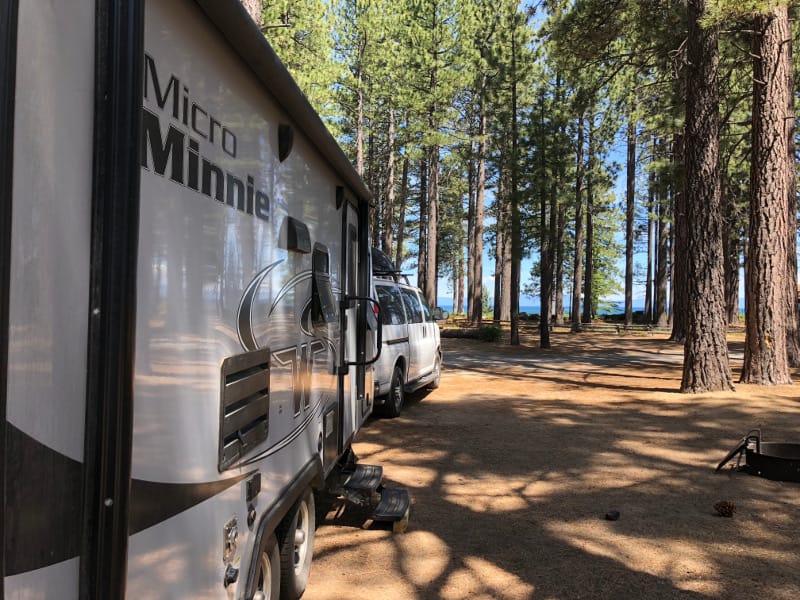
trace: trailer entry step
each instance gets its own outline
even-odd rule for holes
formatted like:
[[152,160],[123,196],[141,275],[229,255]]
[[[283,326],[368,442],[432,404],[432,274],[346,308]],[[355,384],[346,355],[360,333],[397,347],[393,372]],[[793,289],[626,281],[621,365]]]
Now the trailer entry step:
[[344,484],[345,489],[353,491],[373,491],[378,489],[382,481],[382,467],[370,465],[357,464],[353,472],[349,476]]
[[406,520],[407,522],[410,506],[410,499],[407,489],[382,488],[381,493],[381,498],[380,502],[373,512],[372,518],[377,521],[397,521]]

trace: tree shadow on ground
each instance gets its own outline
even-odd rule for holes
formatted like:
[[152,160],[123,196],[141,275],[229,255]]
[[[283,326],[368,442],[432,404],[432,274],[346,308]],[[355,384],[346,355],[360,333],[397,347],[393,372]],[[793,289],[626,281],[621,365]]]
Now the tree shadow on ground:
[[[320,528],[322,542],[314,561],[356,566],[336,580],[347,597],[420,598],[800,598],[796,560],[800,547],[795,531],[800,512],[799,485],[775,482],[727,470],[715,474],[714,467],[748,429],[760,425],[772,439],[791,439],[800,421],[800,406],[790,388],[747,390],[747,394],[680,395],[675,385],[654,394],[650,384],[670,377],[679,383],[680,365],[669,367],[656,360],[649,368],[641,354],[634,374],[621,352],[619,364],[561,361],[559,371],[537,372],[501,387],[496,379],[525,365],[502,366],[502,353],[492,354],[483,346],[477,356],[485,366],[455,371],[447,351],[442,389],[409,403],[400,418],[372,421],[361,433],[357,450],[364,462],[383,465],[391,484],[408,487],[414,501],[409,533],[395,536],[384,529],[363,530],[363,512],[328,513],[326,524],[342,524],[345,528]],[[735,503],[737,511],[733,519],[718,517],[712,506],[721,499]],[[312,585],[307,598],[333,598],[322,584]],[[602,364],[602,371],[581,376],[582,365]],[[603,386],[604,398],[595,393],[603,378],[621,379]],[[602,518],[611,509],[621,512],[618,522]],[[448,383],[449,377],[467,377],[459,386]],[[460,356],[471,350],[461,343]]]

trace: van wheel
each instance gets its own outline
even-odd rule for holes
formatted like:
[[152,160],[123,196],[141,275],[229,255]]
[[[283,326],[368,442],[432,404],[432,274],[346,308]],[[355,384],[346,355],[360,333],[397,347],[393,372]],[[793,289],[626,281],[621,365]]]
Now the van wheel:
[[382,416],[389,418],[394,418],[400,415],[404,401],[405,392],[404,387],[404,381],[403,368],[399,365],[395,365],[390,386],[390,390],[381,411]]
[[277,600],[280,596],[281,573],[280,560],[280,556],[277,542],[274,536],[270,537],[259,556],[256,577],[256,582],[254,598],[261,600]]
[[309,578],[313,554],[313,546],[315,531],[315,504],[312,490],[308,489],[297,502],[279,530],[281,534],[280,561],[280,590],[282,599],[296,600],[303,595]]
[[439,388],[441,380],[441,357],[437,355],[434,365],[433,374],[433,378],[428,387],[431,389],[435,389]]

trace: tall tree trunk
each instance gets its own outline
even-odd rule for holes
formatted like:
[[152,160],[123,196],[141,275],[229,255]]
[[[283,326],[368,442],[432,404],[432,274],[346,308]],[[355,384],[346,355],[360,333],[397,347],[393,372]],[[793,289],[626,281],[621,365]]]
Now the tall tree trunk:
[[395,270],[400,271],[402,267],[403,257],[403,249],[405,237],[405,218],[407,206],[408,194],[409,162],[407,153],[403,159],[403,165],[401,179],[401,191],[400,206],[398,216],[396,253],[395,258]]
[[364,173],[364,108],[363,85],[363,75],[362,71],[363,59],[365,48],[365,42],[362,40],[359,44],[356,80],[357,117],[356,128],[356,138],[355,142],[356,148],[356,169],[359,175],[363,177]]
[[496,205],[497,209],[496,222],[495,265],[495,269],[493,307],[493,320],[502,320],[503,310],[503,288],[507,286],[507,282],[502,281],[505,272],[506,240],[506,205],[505,174],[501,167],[498,179],[498,187],[496,199]]
[[588,125],[588,137],[587,142],[588,146],[587,157],[588,166],[586,176],[586,231],[585,235],[586,241],[584,275],[584,300],[582,316],[582,322],[590,323],[594,314],[593,305],[595,299],[593,290],[594,250],[593,214],[594,206],[594,181],[593,177],[594,161],[594,115],[592,111]]
[[505,207],[506,213],[504,217],[507,230],[504,235],[503,256],[502,287],[501,292],[500,315],[500,319],[504,321],[511,321],[511,306],[512,284],[511,280],[512,274],[512,250],[510,214],[510,207]]
[[645,323],[649,324],[653,322],[653,285],[655,233],[655,222],[653,216],[655,204],[655,176],[652,169],[648,177],[648,197],[647,220],[647,260],[644,317]]
[[719,163],[719,130],[718,27],[701,28],[698,21],[706,12],[707,0],[688,0],[687,76],[686,153],[688,246],[687,292],[688,300],[687,338],[684,347],[684,361],[681,391],[692,393],[734,389],[728,355],[725,320]]
[[390,257],[393,238],[393,217],[395,206],[395,153],[394,148],[395,140],[395,128],[394,110],[390,108],[388,118],[389,116],[387,148],[386,189],[384,202],[383,206],[381,248],[386,255]]
[[511,124],[512,146],[511,189],[511,264],[510,315],[511,319],[510,332],[510,345],[520,345],[519,328],[519,308],[521,273],[521,259],[522,255],[520,214],[519,205],[519,165],[517,111],[517,82],[516,59],[516,13],[512,23],[512,57]]
[[426,264],[425,286],[422,290],[429,306],[437,306],[438,268],[438,223],[439,201],[439,149],[438,144],[430,147],[429,194],[427,231],[426,233],[428,244]]
[[472,279],[473,285],[470,292],[472,311],[469,318],[477,324],[482,321],[482,312],[483,268],[482,264],[485,203],[486,171],[486,147],[487,119],[484,102],[482,99],[479,120],[479,135],[477,159],[477,171],[474,220],[473,245],[470,251],[473,265]]
[[427,236],[428,204],[429,193],[428,192],[428,170],[427,153],[421,160],[420,171],[419,215],[418,269],[418,280],[417,284],[419,288],[424,290],[425,280],[427,272],[427,259],[429,243]]
[[[554,255],[554,299],[555,325],[564,326],[564,280],[565,250],[564,240],[566,229],[566,207],[560,198],[561,187],[566,179],[566,160],[558,160],[553,181],[552,198],[551,229],[553,244],[552,251]],[[557,71],[555,81],[555,99],[560,106],[563,101],[562,79]],[[560,145],[565,135],[565,122],[559,118],[557,139]],[[553,224],[555,218],[556,222],[554,231]]]
[[626,194],[626,238],[625,273],[625,326],[630,327],[633,323],[633,284],[634,262],[635,188],[636,162],[636,122],[629,113],[627,132]]
[[790,158],[786,122],[794,116],[788,112],[792,90],[792,69],[787,43],[791,37],[787,7],[774,7],[768,14],[754,18],[753,54],[753,76],[754,82],[753,107],[750,230],[746,333],[742,382],[762,385],[791,383],[787,342],[787,328],[789,324],[787,271],[785,260],[789,255],[789,232],[795,226],[786,207],[789,181],[787,170],[795,167]]
[[[800,367],[800,318],[798,300],[797,256],[797,215],[798,209],[796,196],[797,192],[797,185],[794,156],[796,148],[795,139],[796,131],[795,100],[793,92],[786,95],[787,105],[787,114],[784,120],[785,134],[788,147],[786,157],[788,163],[786,171],[787,181],[787,187],[788,233],[787,286],[786,308],[787,314],[787,350],[790,366],[794,368]],[[783,40],[785,57],[782,53],[782,58],[792,65],[792,39],[790,35]],[[792,70],[790,66],[788,73],[787,89],[793,89]],[[780,20],[785,17],[782,10],[779,15]],[[788,29],[791,31],[791,21]]]
[[464,289],[463,291],[464,279],[464,264],[463,253],[456,257],[452,266],[453,278],[453,314],[461,314],[463,311]]
[[[540,249],[540,348],[550,348],[550,312],[552,296],[553,278],[553,260],[551,231],[547,224],[554,223],[552,218],[554,214],[552,207],[550,212],[551,218],[548,222],[547,216],[548,210],[548,192],[546,152],[546,145],[542,144],[539,154],[540,162],[539,166],[540,220],[539,225]],[[543,140],[546,122],[544,93],[540,100],[540,134]]]
[[[557,205],[557,225],[555,243],[555,251],[556,255],[555,264],[555,324],[559,326],[564,326],[564,279],[565,247],[564,240],[566,225],[566,207],[558,201],[557,191],[554,194],[554,201]],[[559,180],[563,182],[563,173],[559,172]]]
[[658,208],[658,222],[657,266],[655,284],[655,310],[654,323],[659,327],[667,327],[667,308],[668,242],[668,226],[669,222],[668,205],[668,199],[663,179],[659,177],[657,208]]
[[502,311],[502,298],[504,263],[504,248],[503,235],[501,232],[501,224],[498,217],[497,225],[498,229],[496,236],[495,253],[494,287],[493,304],[493,320],[497,321],[501,319]]
[[376,197],[377,209],[370,211],[372,217],[371,238],[371,245],[376,248],[380,247],[381,241],[381,219],[385,202],[385,198],[380,185],[377,181],[379,177],[376,172],[375,163],[375,136],[371,126],[369,126],[369,133],[367,139],[368,156],[367,159],[366,178],[365,180],[369,189],[374,190]]
[[[669,227],[669,249],[667,252],[669,263],[669,281],[670,281],[668,302],[669,310],[666,323],[668,327],[672,327],[672,315],[675,309],[675,286],[673,283],[675,280],[675,226],[673,221]],[[675,202],[675,191],[670,191],[670,203]]]
[[[674,256],[675,264],[672,284],[674,292],[674,302],[672,306],[672,330],[670,341],[683,344],[686,340],[687,330],[688,301],[686,275],[688,268],[688,232],[686,194],[684,189],[678,189],[674,196]],[[684,139],[682,135],[677,135],[675,142],[675,160],[681,163],[684,159]]]
[[[474,246],[475,224],[476,164],[476,143],[470,142],[468,149],[467,163],[468,171],[467,176],[468,188],[467,197],[468,201],[467,218],[467,288],[466,292],[467,304],[467,316],[470,317],[473,313],[474,263]],[[474,135],[475,131],[471,128],[471,134]]]
[[583,151],[584,143],[584,116],[582,112],[578,120],[578,136],[576,154],[575,217],[575,239],[572,294],[571,319],[572,328],[575,332],[580,329],[581,304],[582,272],[583,266],[582,262],[584,249],[583,230],[584,219],[583,210],[583,187],[584,165]]
[[740,280],[739,276],[740,236],[739,220],[737,216],[734,198],[723,171],[721,176],[722,180],[723,208],[724,212],[723,227],[724,253],[725,258],[724,267],[725,291],[726,321],[729,326],[739,324],[739,290]]

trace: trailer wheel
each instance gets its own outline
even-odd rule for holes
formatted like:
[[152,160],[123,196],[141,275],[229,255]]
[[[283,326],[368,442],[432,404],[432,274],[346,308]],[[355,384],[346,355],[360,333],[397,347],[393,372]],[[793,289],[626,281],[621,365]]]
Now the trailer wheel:
[[274,536],[271,536],[260,553],[258,561],[254,599],[263,600],[277,600],[280,596],[281,570],[280,562],[280,556],[277,542]]
[[309,578],[313,553],[313,546],[315,531],[315,504],[312,490],[308,489],[297,502],[279,530],[281,534],[280,551],[280,590],[282,599],[296,600],[303,595]]
[[398,364],[394,369],[390,385],[390,389],[381,411],[381,416],[388,418],[394,418],[400,415],[404,402],[405,395],[403,370],[402,366]]

